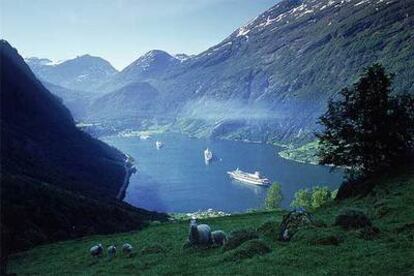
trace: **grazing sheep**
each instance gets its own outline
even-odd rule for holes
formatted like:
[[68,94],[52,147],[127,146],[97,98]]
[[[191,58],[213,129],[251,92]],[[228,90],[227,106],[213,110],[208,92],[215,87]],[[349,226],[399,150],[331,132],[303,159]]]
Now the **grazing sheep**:
[[103,248],[102,244],[98,244],[96,245],[91,247],[90,249],[90,253],[92,257],[96,257],[101,256],[103,252]]
[[217,245],[224,246],[227,240],[227,236],[225,232],[221,230],[218,230],[211,232],[212,243],[215,245]]
[[116,254],[116,250],[117,250],[115,245],[112,245],[107,248],[109,258],[112,259]]
[[127,255],[130,256],[133,250],[133,248],[131,244],[127,243],[125,243],[122,247],[122,252]]
[[202,224],[198,225],[195,219],[192,219],[190,222],[189,238],[188,239],[189,243],[193,245],[207,245],[211,244],[211,231],[210,227],[206,224]]

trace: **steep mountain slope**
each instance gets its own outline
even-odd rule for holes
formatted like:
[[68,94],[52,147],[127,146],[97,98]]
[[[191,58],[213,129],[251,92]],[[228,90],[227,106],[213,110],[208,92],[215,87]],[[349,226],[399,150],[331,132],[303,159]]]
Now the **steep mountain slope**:
[[87,113],[87,109],[93,97],[92,95],[88,95],[85,91],[74,90],[70,89],[57,85],[51,83],[46,81],[42,81],[42,84],[53,94],[60,98],[65,106],[69,109],[71,113],[75,120],[79,120],[85,117]]
[[160,116],[166,108],[161,105],[158,91],[148,83],[144,82],[133,82],[115,91],[105,95],[99,98],[89,107],[88,112],[93,115],[94,120],[119,120],[133,118],[137,120],[141,120],[151,118],[154,116]]
[[[343,87],[352,83],[364,67],[376,62],[382,62],[387,70],[396,74],[394,81],[396,91],[413,93],[414,87],[414,27],[414,2],[405,0],[391,1],[375,0],[371,1],[359,0],[285,0],[268,10],[246,25],[238,29],[222,42],[198,55],[166,67],[162,74],[147,76],[139,75],[138,81],[149,81],[153,87],[160,92],[160,99],[169,103],[169,112],[177,115],[176,128],[191,134],[201,130],[208,135],[236,138],[247,138],[266,142],[279,141],[285,142],[310,139],[316,127],[316,119],[325,109],[327,100],[332,97]],[[126,85],[136,80],[126,77],[126,72],[119,72],[106,87],[112,88]],[[238,112],[242,105],[245,116],[210,116],[215,112],[209,112],[210,108],[225,110],[226,115]],[[258,108],[263,116],[254,116]],[[195,107],[206,106],[204,110],[198,111]]]
[[[101,233],[132,229],[142,226],[147,219],[151,219],[155,214],[131,207],[116,200],[116,196],[119,192],[127,174],[126,157],[119,151],[77,129],[70,113],[57,97],[51,94],[37,79],[15,50],[5,40],[0,40],[1,84],[0,100],[1,104],[1,211],[2,237],[8,242],[2,241],[2,252],[7,245],[9,250],[23,249],[31,245],[72,236],[79,236],[88,233]],[[89,208],[95,219],[85,220],[75,217],[84,211],[81,206]],[[117,214],[117,219],[107,218],[105,211]],[[122,219],[131,219],[130,223],[117,225]],[[62,198],[60,202],[52,199],[57,193]],[[73,232],[72,227],[79,229]],[[106,229],[100,228],[105,225]]]
[[101,58],[88,55],[83,55],[63,62],[54,64],[49,59],[29,58],[25,60],[29,66],[40,80],[48,82],[69,89],[93,92],[99,94],[99,91],[95,90],[103,81],[112,76],[117,72],[109,62]]

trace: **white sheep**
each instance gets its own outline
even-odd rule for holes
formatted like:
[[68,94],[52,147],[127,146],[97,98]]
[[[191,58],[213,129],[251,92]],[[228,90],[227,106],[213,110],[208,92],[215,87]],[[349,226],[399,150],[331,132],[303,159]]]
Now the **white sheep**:
[[198,225],[195,219],[192,219],[190,222],[189,236],[188,239],[189,243],[193,245],[207,245],[211,244],[211,231],[210,227],[206,224],[202,224]]
[[213,244],[222,246],[225,245],[225,244],[227,240],[227,236],[225,232],[221,230],[216,230],[211,233],[212,242]]
[[131,244],[127,243],[123,244],[122,248],[122,252],[127,255],[130,256],[133,250],[133,248]]
[[89,250],[92,257],[96,257],[101,256],[103,252],[103,248],[102,244],[98,244],[93,246]]
[[112,245],[107,248],[108,254],[108,256],[111,260],[116,254],[116,252],[117,250],[115,245]]

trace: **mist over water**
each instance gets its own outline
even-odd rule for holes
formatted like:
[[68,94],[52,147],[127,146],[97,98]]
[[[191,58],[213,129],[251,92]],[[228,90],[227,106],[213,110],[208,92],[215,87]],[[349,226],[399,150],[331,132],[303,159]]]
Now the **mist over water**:
[[233,100],[219,101],[211,99],[200,99],[202,100],[190,101],[183,107],[181,116],[197,120],[214,121],[223,120],[234,121],[238,120],[253,121],[269,121],[284,118],[283,113],[277,110],[273,110],[267,105],[260,103],[255,103],[251,104],[245,103],[239,100]]

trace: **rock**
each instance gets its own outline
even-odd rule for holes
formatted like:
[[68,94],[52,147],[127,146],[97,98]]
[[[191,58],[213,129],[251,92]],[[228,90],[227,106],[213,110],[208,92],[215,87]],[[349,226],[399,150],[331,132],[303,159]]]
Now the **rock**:
[[224,247],[223,248],[224,251],[231,250],[235,248],[236,248],[248,240],[257,239],[259,238],[258,234],[255,230],[251,229],[242,229],[240,230],[232,231],[229,235],[229,237]]
[[334,225],[339,226],[346,230],[354,229],[358,229],[366,227],[373,225],[372,224],[370,220],[365,213],[359,210],[355,209],[345,209],[336,217]]
[[282,222],[279,227],[279,240],[284,241],[289,241],[298,230],[302,227],[313,224],[312,223],[312,216],[309,212],[302,210],[295,210],[291,212],[284,216]]
[[239,247],[226,253],[224,257],[225,261],[235,261],[254,257],[255,256],[264,255],[270,252],[271,252],[271,248],[267,246],[265,242],[261,240],[257,239],[253,239],[245,242]]

